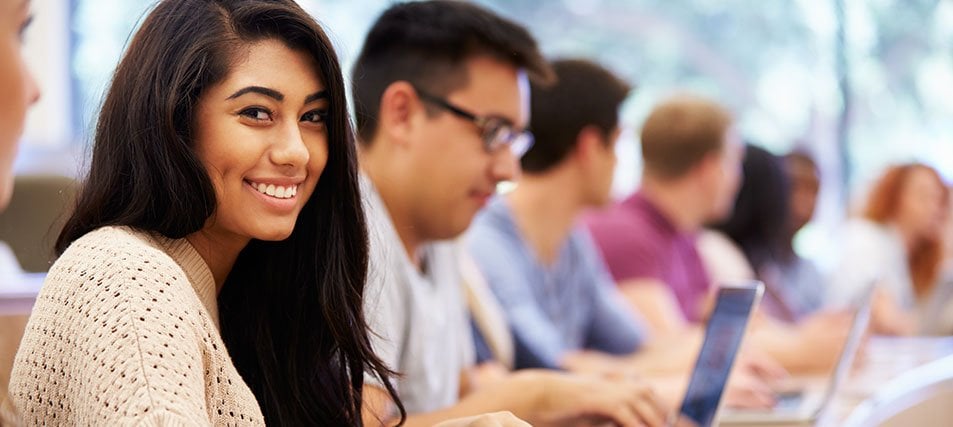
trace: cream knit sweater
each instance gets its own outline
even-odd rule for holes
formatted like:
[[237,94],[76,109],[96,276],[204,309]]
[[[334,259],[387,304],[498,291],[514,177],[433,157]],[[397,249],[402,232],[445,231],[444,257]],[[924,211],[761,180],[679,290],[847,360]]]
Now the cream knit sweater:
[[105,227],[89,233],[73,243],[51,269],[36,302],[15,361],[10,387],[11,398],[25,425],[264,425],[263,417],[255,397],[235,369],[218,331],[216,289],[210,270],[193,247],[184,239],[172,240],[122,227]]

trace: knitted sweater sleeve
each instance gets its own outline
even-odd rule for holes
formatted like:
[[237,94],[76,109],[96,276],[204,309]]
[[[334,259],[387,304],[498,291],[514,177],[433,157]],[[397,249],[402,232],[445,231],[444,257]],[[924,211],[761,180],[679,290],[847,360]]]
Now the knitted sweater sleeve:
[[188,280],[180,268],[164,253],[122,236],[98,235],[76,241],[51,270],[36,303],[15,362],[10,390],[20,415],[28,425],[40,423],[90,425],[209,425],[205,375],[206,357],[201,330],[207,320],[200,316]]

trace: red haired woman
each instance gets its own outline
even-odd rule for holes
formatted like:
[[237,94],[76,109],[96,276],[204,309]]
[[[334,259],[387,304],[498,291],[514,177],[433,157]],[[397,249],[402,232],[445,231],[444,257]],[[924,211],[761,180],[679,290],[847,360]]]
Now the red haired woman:
[[890,167],[873,187],[863,213],[863,218],[848,224],[842,261],[830,286],[832,302],[843,304],[855,299],[869,286],[875,284],[879,287],[874,309],[874,328],[885,333],[910,333],[916,329],[915,312],[927,300],[937,280],[943,255],[942,250],[941,232],[947,212],[949,192],[936,170],[923,164],[913,163]]

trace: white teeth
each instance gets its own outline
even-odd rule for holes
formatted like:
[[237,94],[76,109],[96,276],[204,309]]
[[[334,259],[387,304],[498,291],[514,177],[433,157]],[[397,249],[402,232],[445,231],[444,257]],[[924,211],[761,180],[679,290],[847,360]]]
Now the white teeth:
[[275,198],[284,199],[295,197],[297,194],[297,189],[298,185],[281,186],[277,186],[273,184],[269,184],[249,182],[252,188],[256,189],[259,192]]

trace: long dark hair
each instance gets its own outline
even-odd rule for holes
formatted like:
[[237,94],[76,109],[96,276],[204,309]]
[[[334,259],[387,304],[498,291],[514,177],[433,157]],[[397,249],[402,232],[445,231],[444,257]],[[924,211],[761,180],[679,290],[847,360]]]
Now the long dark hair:
[[[313,18],[291,0],[180,0],[160,2],[144,21],[117,68],[98,122],[89,175],[77,201],[77,207],[56,243],[59,254],[82,235],[102,226],[124,225],[178,239],[200,230],[217,207],[215,195],[209,176],[193,151],[194,111],[197,102],[210,87],[222,81],[244,46],[265,39],[276,39],[297,50],[309,53],[315,60],[330,95],[327,162],[312,197],[307,201],[288,240],[273,242],[253,240],[242,250],[219,296],[222,335],[236,368],[254,393],[269,425],[361,425],[363,372],[384,378],[394,375],[372,351],[362,307],[368,259],[367,231],[359,191],[354,140],[346,109],[345,90],[338,59],[327,36]],[[385,385],[404,415],[392,385]]]
[[779,157],[760,147],[747,144],[743,164],[743,183],[738,193],[732,215],[722,223],[713,227],[723,232],[739,245],[755,272],[760,275],[765,266],[783,261],[787,220],[789,215],[789,202],[790,184]]

